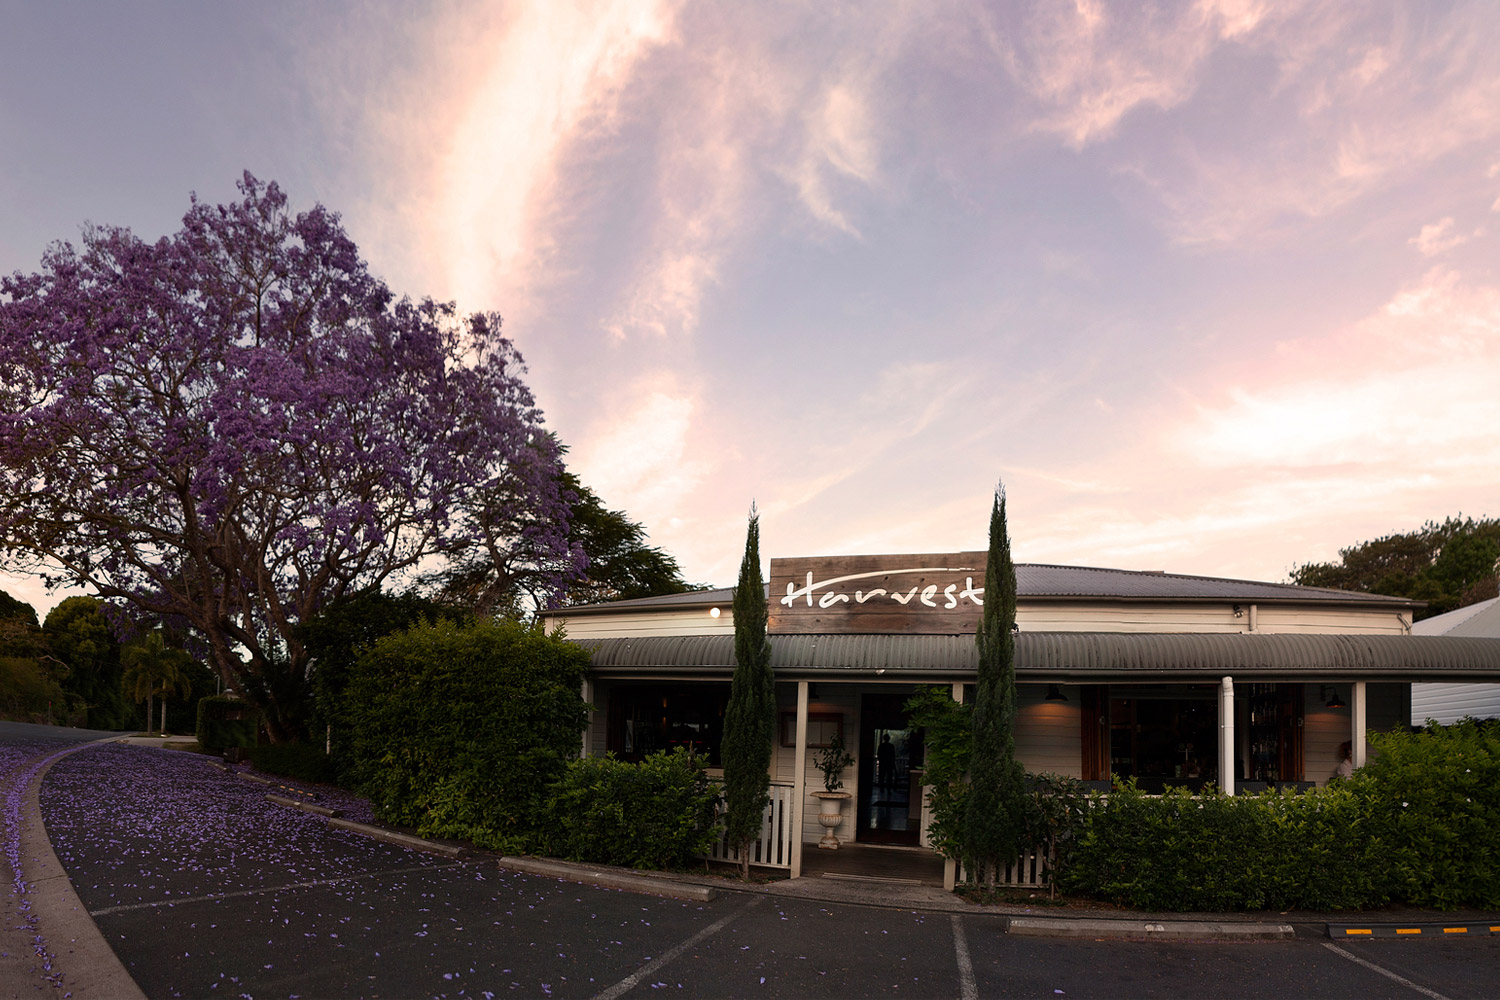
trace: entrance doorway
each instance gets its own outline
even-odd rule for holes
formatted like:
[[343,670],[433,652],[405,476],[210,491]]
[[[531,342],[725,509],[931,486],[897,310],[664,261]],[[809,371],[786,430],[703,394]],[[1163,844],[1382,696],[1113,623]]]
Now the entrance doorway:
[[922,731],[911,727],[903,707],[910,693],[863,694],[860,719],[860,741],[855,838],[858,842],[889,844],[916,845],[920,839],[921,815],[921,772],[923,757]]

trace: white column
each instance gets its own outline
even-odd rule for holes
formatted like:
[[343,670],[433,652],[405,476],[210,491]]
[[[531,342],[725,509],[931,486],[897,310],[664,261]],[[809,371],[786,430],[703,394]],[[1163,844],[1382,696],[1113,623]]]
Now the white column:
[[1351,763],[1355,769],[1365,766],[1367,753],[1366,738],[1366,706],[1366,682],[1358,681],[1353,684],[1351,703],[1351,736],[1352,752]]
[[[587,716],[587,723],[582,735],[581,756],[585,758],[590,756],[592,730],[596,713],[596,709],[591,706]],[[585,678],[581,686],[581,698],[586,705],[591,705],[592,700],[593,688],[591,680]]]
[[[944,857],[944,887],[946,891],[952,892],[956,886],[957,866],[956,860],[950,857]],[[964,686],[962,682],[957,682],[952,685],[952,697],[955,702],[962,704],[964,699]]]
[[808,681],[797,681],[797,713],[796,722],[794,780],[790,877],[795,879],[801,876],[804,837],[803,830],[806,788],[807,730],[808,719],[809,687]]
[[1220,786],[1224,794],[1232,796],[1235,792],[1234,754],[1235,744],[1234,688],[1232,676],[1222,676],[1219,697],[1219,766]]

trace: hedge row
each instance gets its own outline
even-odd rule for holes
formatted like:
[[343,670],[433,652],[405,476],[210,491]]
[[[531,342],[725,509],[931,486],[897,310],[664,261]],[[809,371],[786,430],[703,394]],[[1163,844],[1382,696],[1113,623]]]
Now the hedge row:
[[1066,890],[1148,910],[1359,909],[1396,902],[1441,908],[1500,906],[1500,744],[1500,729],[1467,722],[1455,726],[1371,736],[1372,761],[1349,780],[1304,793],[1271,791],[1254,796],[1191,795],[1178,789],[1156,798],[1128,786],[1094,802],[1065,843],[1059,884]]
[[637,764],[621,761],[610,755],[573,760],[553,788],[548,805],[542,840],[547,854],[568,859],[651,869],[681,868],[694,864],[696,856],[708,853],[716,833],[716,809],[719,793],[709,782],[701,759],[682,748],[656,753]]

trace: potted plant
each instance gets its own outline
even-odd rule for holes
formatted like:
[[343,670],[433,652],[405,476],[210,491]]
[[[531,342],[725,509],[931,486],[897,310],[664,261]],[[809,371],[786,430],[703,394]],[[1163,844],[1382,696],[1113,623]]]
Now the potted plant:
[[825,849],[838,849],[839,842],[835,832],[842,822],[842,803],[851,797],[850,793],[842,790],[842,772],[855,762],[853,756],[847,751],[840,734],[835,734],[830,744],[819,752],[815,763],[824,776],[824,791],[813,792],[820,800],[819,822],[826,830],[818,846]]

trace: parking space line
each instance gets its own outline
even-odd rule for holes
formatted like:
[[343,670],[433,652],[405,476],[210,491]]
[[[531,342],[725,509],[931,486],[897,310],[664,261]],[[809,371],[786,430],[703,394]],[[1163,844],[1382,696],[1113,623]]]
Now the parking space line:
[[1324,943],[1323,946],[1333,952],[1357,964],[1380,974],[1400,984],[1408,987],[1434,1000],[1449,1000],[1444,995],[1420,985],[1394,972],[1358,956],[1332,943]]
[[595,1000],[615,1000],[631,990],[645,978],[675,959],[692,946],[717,933],[744,913],[762,903],[766,897],[756,895],[744,906],[702,929],[645,964],[638,970],[595,996]]
[[976,981],[968,947],[960,916],[953,913],[950,918],[958,967],[961,1000],[977,1000],[978,994]]
[[383,876],[447,870],[465,866],[468,862],[454,864],[417,866],[401,869],[370,872],[354,875],[275,886],[192,897],[167,898],[157,901],[117,905],[89,911],[89,917],[98,917],[123,912],[162,908],[193,903],[208,902],[278,893],[298,889],[335,885]]

